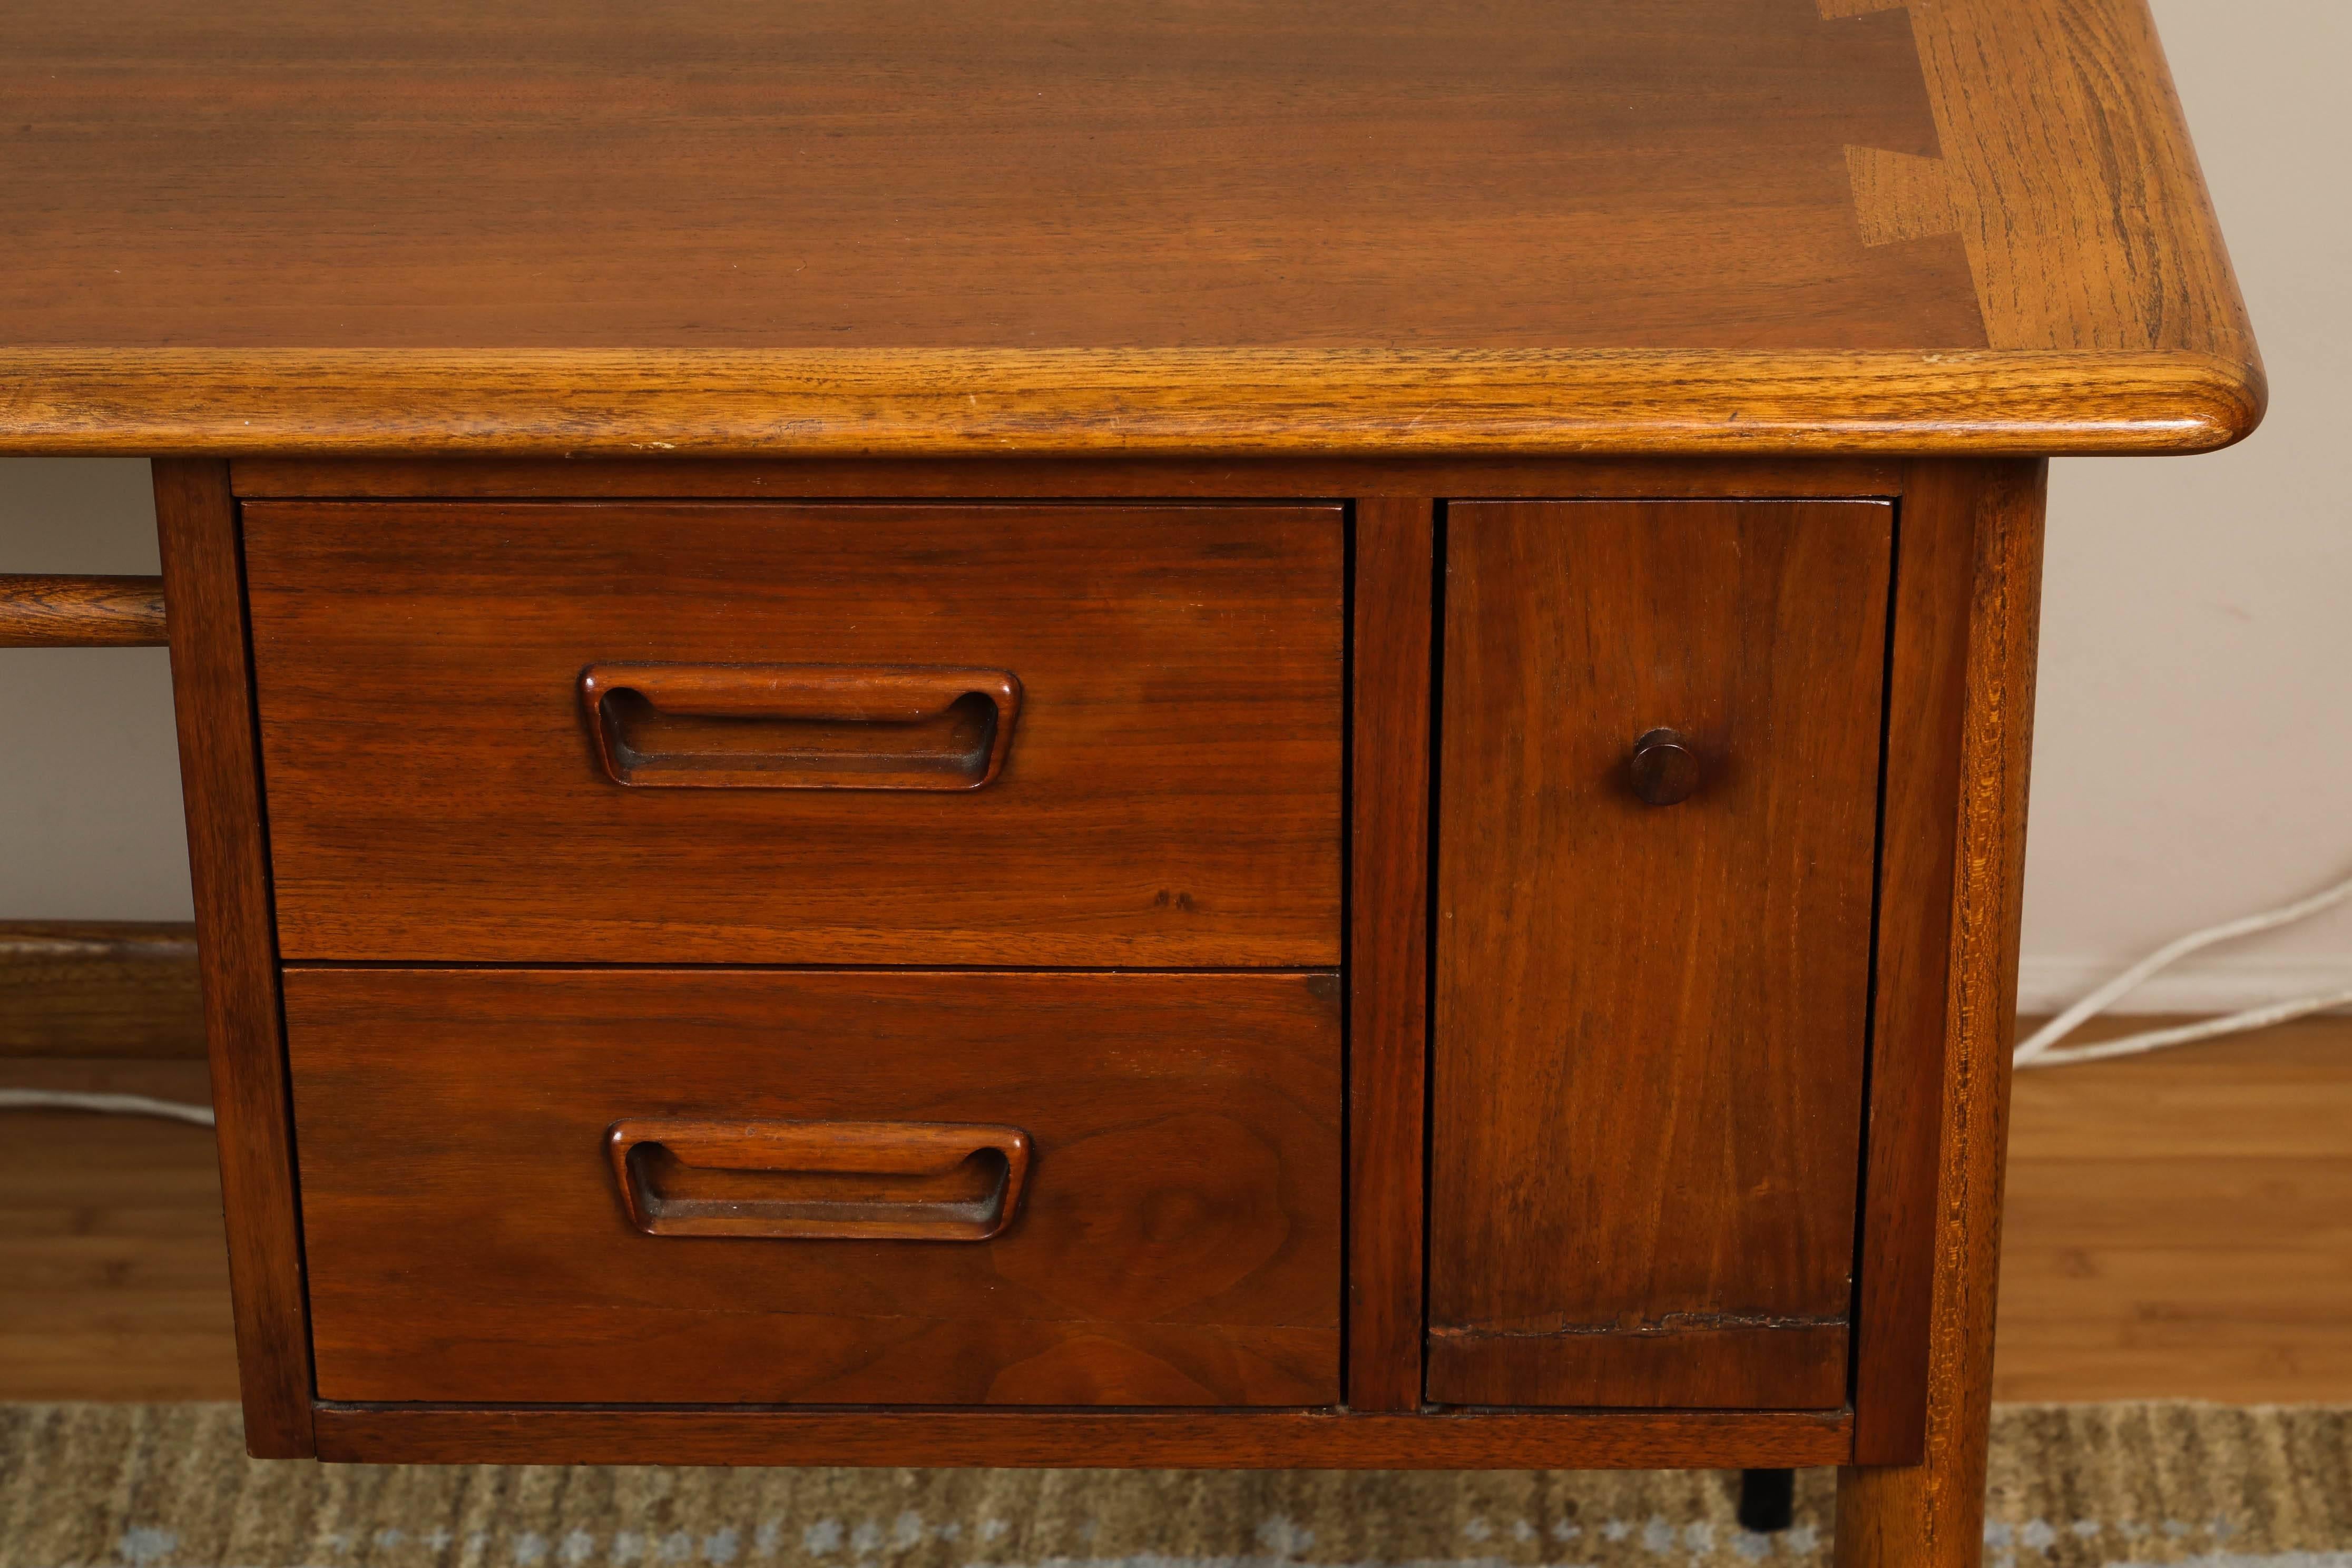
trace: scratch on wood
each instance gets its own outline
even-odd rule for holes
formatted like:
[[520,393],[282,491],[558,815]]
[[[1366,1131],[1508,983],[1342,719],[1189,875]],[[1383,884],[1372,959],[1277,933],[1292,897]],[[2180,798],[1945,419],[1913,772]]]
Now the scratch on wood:
[[1432,1338],[1465,1341],[1543,1339],[1603,1334],[1664,1335],[1751,1330],[1804,1330],[1847,1326],[1844,1314],[1821,1316],[1689,1312],[1676,1312],[1646,1319],[1633,1316],[1597,1322],[1564,1323],[1540,1328],[1502,1328],[1480,1326],[1432,1326],[1428,1331]]

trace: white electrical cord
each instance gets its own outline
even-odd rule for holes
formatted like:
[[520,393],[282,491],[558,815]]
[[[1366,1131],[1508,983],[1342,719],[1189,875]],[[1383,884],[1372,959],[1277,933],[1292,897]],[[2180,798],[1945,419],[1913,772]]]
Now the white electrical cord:
[[2054,1044],[2166,966],[2206,947],[2293,923],[2352,899],[2352,877],[2292,904],[2199,930],[2168,943],[2073,1005],[2015,1049],[2015,1066],[2056,1066],[2141,1053],[2191,1041],[2254,1029],[2352,1004],[2352,984],[2331,992],[2276,1002],[2194,1024],[2137,1033],[2104,1042],[2054,1051]]
[[133,1094],[51,1090],[0,1089],[0,1109],[62,1109],[102,1112],[147,1115],[177,1120],[208,1127],[215,1124],[215,1113],[211,1107],[164,1100]]

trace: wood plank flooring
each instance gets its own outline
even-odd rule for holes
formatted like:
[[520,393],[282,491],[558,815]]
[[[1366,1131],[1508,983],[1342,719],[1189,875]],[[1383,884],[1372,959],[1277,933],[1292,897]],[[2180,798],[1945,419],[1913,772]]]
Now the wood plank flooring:
[[[2352,1019],[2333,1018],[2115,1063],[2024,1073],[2016,1098],[1996,1395],[2010,1400],[2194,1397],[2236,1402],[2352,1402]],[[235,1396],[235,1372],[211,1135],[201,1128],[136,1118],[0,1111],[0,1399],[224,1399]],[[55,1062],[0,1060],[0,1082],[21,1087],[110,1088],[192,1100],[204,1092],[201,1062]]]
[[[0,1400],[184,1400],[236,1398],[236,1376],[215,1146],[210,1129],[146,1117],[0,1110]],[[203,1100],[207,1078],[203,1061],[119,1062],[0,1059],[0,1083],[11,1087],[116,1090],[178,1100]]]
[[[2007,1400],[2090,1400],[2165,1396],[2238,1402],[2352,1402],[2352,1018],[2304,1020],[2266,1033],[2114,1061],[2026,1071],[2017,1081],[1994,1394]],[[2085,1040],[2163,1022],[2129,1018],[2084,1032]]]

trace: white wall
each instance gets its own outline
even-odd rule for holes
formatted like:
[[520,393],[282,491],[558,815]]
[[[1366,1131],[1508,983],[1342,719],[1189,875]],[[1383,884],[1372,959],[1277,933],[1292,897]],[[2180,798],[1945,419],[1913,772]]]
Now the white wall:
[[[2278,903],[2352,873],[2352,202],[2344,198],[2352,107],[2339,78],[2352,49],[2352,10],[2335,0],[2155,0],[2155,9],[2268,364],[2273,405],[2263,428],[2228,452],[2192,458],[2078,460],[2053,464],[2024,936],[2023,1002],[2047,1006],[2184,930]],[[2144,1008],[2198,1010],[2352,982],[2352,907],[2192,960],[2139,994]]]
[[[167,654],[161,648],[58,649],[0,648],[0,919],[187,920],[190,907]],[[0,458],[0,572],[152,574],[158,569],[149,468],[144,461]]]
[[[2156,0],[2156,7],[2269,363],[2273,408],[2263,430],[2231,452],[2192,459],[2064,461],[2054,469],[2025,933],[2025,1004],[2044,1008],[2184,929],[2280,901],[2352,871],[2352,202],[2329,197],[2352,140],[2352,105],[2337,79],[2352,50],[2352,9],[2331,0],[2230,5],[2221,0]],[[0,918],[184,918],[188,908],[164,659],[160,650],[0,651]],[[152,571],[152,515],[142,463],[0,460],[0,570]],[[2140,994],[2142,1006],[2196,1011],[2352,978],[2352,908],[2194,963]]]

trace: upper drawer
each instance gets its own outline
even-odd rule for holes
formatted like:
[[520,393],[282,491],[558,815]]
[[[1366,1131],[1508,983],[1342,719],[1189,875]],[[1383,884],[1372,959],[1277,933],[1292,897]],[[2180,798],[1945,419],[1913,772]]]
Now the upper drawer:
[[[1339,958],[1344,530],[1337,506],[261,502],[244,508],[245,544],[281,952],[289,958],[1318,966]],[[651,664],[647,694],[583,700],[583,671]]]

